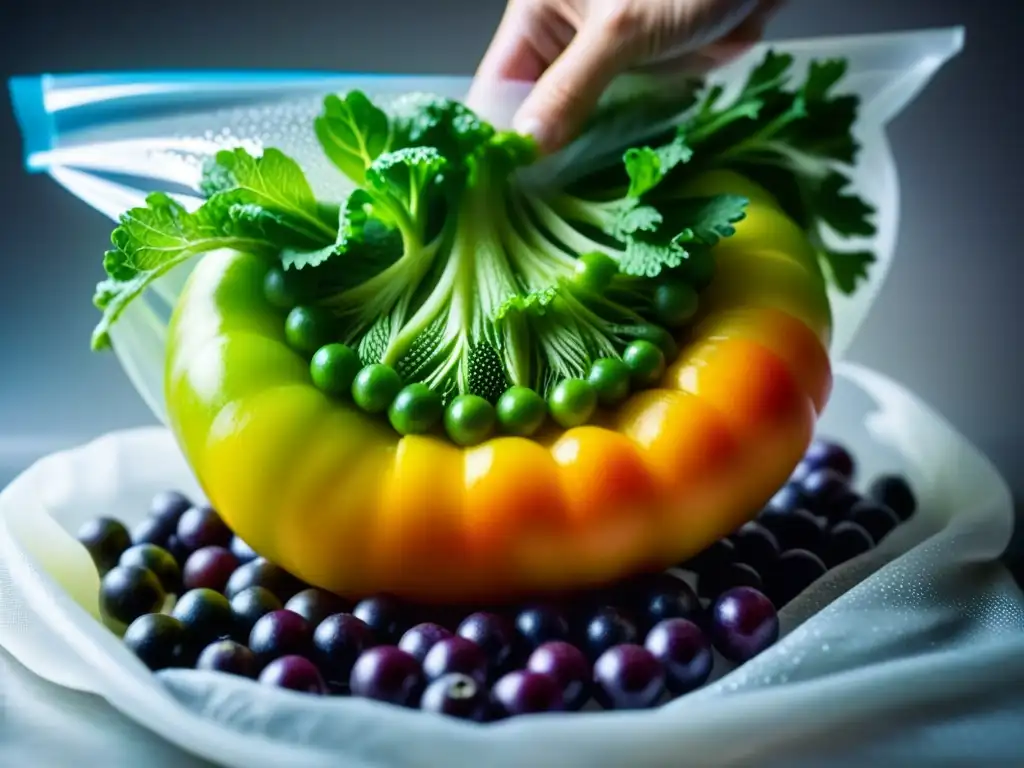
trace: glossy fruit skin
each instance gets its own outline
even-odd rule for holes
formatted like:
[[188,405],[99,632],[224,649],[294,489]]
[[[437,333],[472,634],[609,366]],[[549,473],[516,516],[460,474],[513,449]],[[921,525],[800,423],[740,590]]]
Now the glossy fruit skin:
[[453,636],[452,632],[439,624],[428,622],[416,625],[405,632],[398,643],[400,649],[410,654],[422,663],[428,652],[439,642]]
[[373,632],[362,620],[350,614],[341,613],[331,616],[322,621],[315,629],[313,636],[314,655],[319,666],[333,685],[347,688],[353,666],[362,653],[373,645]]
[[279,566],[262,557],[257,558],[238,567],[228,580],[224,592],[227,597],[231,598],[243,590],[253,586],[260,586],[266,588],[284,603],[303,588],[301,582]]
[[316,588],[308,588],[292,596],[285,604],[286,609],[303,617],[312,627],[316,627],[322,621],[330,615],[351,611],[351,603],[335,595]]
[[350,688],[353,695],[369,698],[401,706],[412,706],[419,700],[423,687],[423,674],[419,664],[415,658],[394,646],[378,646],[363,653],[353,667],[350,679]]
[[714,273],[692,324],[674,341],[680,351],[657,382],[582,426],[553,428],[535,440],[499,433],[478,445],[462,448],[435,434],[397,435],[383,416],[370,414],[346,398],[331,398],[312,385],[308,356],[287,345],[284,312],[267,302],[262,285],[273,260],[226,249],[201,256],[179,297],[169,328],[164,382],[170,425],[205,494],[230,528],[263,555],[312,585],[349,597],[386,592],[419,601],[439,603],[502,600],[611,582],[630,574],[677,565],[741,526],[786,481],[811,441],[815,420],[829,398],[832,377],[827,352],[832,320],[825,285],[810,245],[769,199],[754,201],[736,234],[716,246]]
[[736,663],[743,663],[766,649],[779,637],[779,623],[775,607],[763,593],[746,587],[741,587],[725,593],[716,600],[711,609],[711,639],[716,649],[727,659]]
[[549,675],[559,683],[565,708],[570,711],[578,710],[589,700],[592,686],[592,667],[583,652],[575,646],[563,641],[554,641],[545,643],[534,650],[527,660],[526,667],[527,671]]
[[655,706],[665,690],[665,677],[662,666],[650,651],[639,645],[619,645],[608,650],[595,662],[593,671],[595,699],[605,708],[622,710],[645,709]]
[[253,626],[264,615],[283,608],[281,601],[271,592],[263,587],[253,586],[236,593],[230,600],[230,606],[235,616],[239,635],[248,638]]
[[153,544],[136,544],[126,550],[120,557],[118,564],[124,566],[138,566],[152,571],[157,577],[166,592],[174,594],[180,594],[182,585],[182,572],[172,554],[164,549]]
[[101,575],[105,573],[116,566],[120,557],[133,543],[129,532],[121,522],[110,518],[98,518],[87,522],[77,531],[77,539],[88,551]]
[[251,650],[242,644],[229,640],[220,640],[206,647],[200,654],[196,663],[196,669],[200,670],[217,671],[250,678],[255,678],[259,670],[257,659]]
[[214,509],[206,506],[196,506],[186,511],[179,520],[176,531],[176,535],[181,544],[191,552],[210,546],[228,547],[231,541],[232,533]]
[[457,635],[473,642],[482,648],[488,659],[492,676],[502,673],[512,659],[515,651],[516,639],[514,630],[502,616],[487,612],[476,612],[466,617],[457,628]]
[[202,649],[216,640],[231,639],[239,640],[238,623],[227,597],[208,589],[189,590],[177,600],[171,614],[184,625],[186,632],[186,640],[191,652],[198,654]]
[[492,697],[499,708],[501,716],[516,716],[561,711],[565,708],[558,682],[552,676],[521,670],[517,670],[507,674],[497,681],[492,690]]
[[123,642],[150,670],[155,671],[178,666],[181,659],[181,646],[185,641],[185,629],[181,622],[171,616],[158,613],[151,613],[140,616],[129,625],[123,637]]
[[710,643],[696,623],[683,619],[669,619],[656,625],[648,634],[645,640],[645,648],[662,664],[666,678],[666,688],[675,695],[680,695],[696,689],[703,685],[710,675],[713,664],[713,657]]
[[592,661],[596,660],[606,651],[615,646],[636,643],[640,636],[635,624],[613,607],[605,606],[597,609],[586,623],[582,641],[582,648]]
[[309,694],[324,695],[328,692],[326,684],[319,671],[313,663],[304,657],[291,655],[276,659],[266,666],[259,675],[259,683],[270,685]]
[[239,565],[237,558],[227,548],[220,546],[207,546],[193,552],[187,560],[182,572],[182,579],[186,589],[206,588],[223,593],[228,581]]
[[423,673],[428,681],[435,680],[448,674],[456,673],[465,675],[473,679],[480,685],[486,684],[489,674],[489,665],[487,656],[482,648],[475,643],[462,637],[455,636],[444,639],[435,644],[424,657],[422,664]]
[[904,477],[895,475],[884,475],[873,480],[868,491],[869,496],[894,511],[901,521],[907,521],[917,509],[917,500],[908,482]]
[[255,655],[261,668],[274,659],[290,655],[306,656],[312,651],[312,633],[313,629],[305,619],[292,611],[282,609],[262,616],[254,625],[249,635],[248,646]]
[[142,615],[158,611],[163,604],[166,597],[166,593],[160,581],[152,571],[138,566],[116,566],[106,573],[101,582],[100,597],[100,605],[105,615],[125,624],[129,624]]
[[420,710],[471,721],[481,721],[486,718],[489,703],[485,687],[466,675],[450,674],[433,681],[426,688],[420,700]]

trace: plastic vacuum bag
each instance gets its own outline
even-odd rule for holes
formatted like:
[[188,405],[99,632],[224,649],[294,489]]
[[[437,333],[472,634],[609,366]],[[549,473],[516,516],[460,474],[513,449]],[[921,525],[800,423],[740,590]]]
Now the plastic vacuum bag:
[[[873,551],[833,571],[782,610],[783,638],[774,647],[736,670],[718,658],[715,682],[656,711],[544,716],[482,726],[435,718],[358,699],[318,699],[187,669],[150,674],[98,620],[98,579],[92,564],[71,535],[80,523],[101,513],[134,522],[154,492],[174,486],[199,497],[199,490],[169,432],[159,428],[112,434],[79,449],[50,456],[29,469],[0,495],[0,644],[35,673],[62,685],[99,694],[127,716],[195,754],[232,766],[428,766],[454,764],[489,766],[700,766],[792,760],[853,734],[910,726],[914,717],[935,703],[994,695],[1024,682],[1024,600],[997,559],[1009,540],[1013,519],[1008,489],[989,462],[916,398],[879,374],[839,362],[877,293],[895,254],[899,199],[895,167],[884,136],[885,125],[907,105],[963,43],[960,29],[773,44],[805,64],[810,58],[847,57],[851,68],[845,84],[864,100],[858,136],[864,147],[854,186],[878,207],[879,234],[868,245],[880,255],[869,283],[852,299],[833,294],[837,383],[819,430],[848,444],[861,460],[863,478],[882,471],[906,472],[920,495],[920,512]],[[169,190],[187,205],[198,203],[195,191],[203,158],[225,146],[276,146],[298,159],[321,196],[337,196],[340,177],[322,159],[309,126],[325,92],[357,87],[382,100],[416,90],[461,97],[467,79],[283,73],[178,73],[20,78],[11,83],[15,107],[24,132],[27,168],[47,174],[111,219],[140,202],[151,189]],[[125,369],[158,418],[163,418],[162,377],[165,316],[187,272],[187,264],[160,281],[115,324],[112,344]],[[577,143],[536,171],[558,176],[602,149]],[[526,92],[525,86],[510,84],[491,119],[503,123]],[[762,47],[714,76],[734,88]],[[646,84],[622,81],[609,98]]]

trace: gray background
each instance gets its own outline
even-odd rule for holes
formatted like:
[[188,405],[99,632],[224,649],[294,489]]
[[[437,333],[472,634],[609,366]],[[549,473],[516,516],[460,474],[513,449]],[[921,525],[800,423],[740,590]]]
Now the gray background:
[[[891,136],[900,169],[905,206],[899,258],[877,306],[850,355],[894,377],[924,396],[998,463],[1019,495],[1024,494],[1024,410],[1019,406],[1022,360],[1012,327],[1021,327],[1016,302],[1019,293],[1020,145],[1024,130],[1019,81],[1024,63],[1020,39],[1024,14],[1019,3],[988,0],[792,0],[771,25],[770,38],[856,33],[960,24],[967,26],[967,48],[893,126]],[[102,1],[71,4],[48,0],[0,0],[0,74],[135,68],[271,67],[403,72],[469,73],[482,53],[503,6],[498,0],[462,0],[280,3],[237,0],[161,3]],[[0,265],[0,484],[41,453],[88,439],[104,431],[152,421],[112,356],[89,353],[88,336],[96,317],[90,299],[110,224],[48,179],[23,173],[17,132],[5,99],[0,108]]]

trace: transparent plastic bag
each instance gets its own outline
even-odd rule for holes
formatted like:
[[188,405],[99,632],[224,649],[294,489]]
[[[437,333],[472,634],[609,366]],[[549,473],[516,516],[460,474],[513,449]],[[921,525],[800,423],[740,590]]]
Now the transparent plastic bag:
[[[88,558],[69,533],[100,511],[132,522],[155,491],[174,486],[198,496],[198,488],[168,432],[159,428],[112,434],[82,448],[48,457],[26,472],[0,496],[0,644],[37,674],[69,687],[94,692],[162,737],[222,764],[242,766],[426,766],[452,763],[493,766],[717,765],[791,758],[808,744],[839,734],[852,723],[881,730],[940,697],[982,695],[1024,680],[1024,601],[997,560],[1009,538],[1012,522],[1009,490],[989,463],[937,416],[896,384],[870,371],[838,363],[836,388],[819,430],[848,444],[861,460],[864,478],[883,470],[906,472],[920,494],[921,512],[874,551],[832,572],[783,610],[783,640],[736,671],[719,664],[717,681],[656,711],[529,718],[483,727],[429,717],[360,700],[311,698],[194,671],[179,670],[152,676],[96,618],[98,581]],[[461,97],[467,79],[283,73],[171,73],[23,78],[12,82],[13,101],[25,134],[27,167],[48,174],[81,199],[113,219],[154,189],[169,189],[188,205],[198,202],[194,192],[202,159],[223,146],[277,146],[301,162],[318,193],[336,196],[339,175],[327,169],[308,126],[325,92],[358,87],[381,99],[413,90]],[[836,324],[833,358],[840,360],[879,290],[895,253],[899,199],[895,168],[884,134],[886,123],[904,108],[963,43],[960,29],[772,44],[795,55],[800,66],[812,58],[845,57],[851,64],[845,85],[864,100],[858,136],[864,147],[854,186],[878,208],[879,233],[869,245],[880,255],[869,282],[853,299],[832,295]],[[187,272],[187,265],[158,282],[113,328],[114,349],[128,374],[157,417],[162,418],[163,319]],[[577,144],[538,170],[558,176],[601,148]],[[733,88],[763,47],[715,75]],[[506,120],[526,90],[510,83],[495,122]],[[623,80],[618,94],[644,85]]]

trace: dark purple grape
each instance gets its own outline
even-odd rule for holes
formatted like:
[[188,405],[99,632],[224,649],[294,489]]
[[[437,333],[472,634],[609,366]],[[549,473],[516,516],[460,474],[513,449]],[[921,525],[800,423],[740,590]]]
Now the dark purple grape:
[[250,587],[234,595],[230,600],[230,606],[235,615],[238,633],[241,637],[248,638],[255,623],[265,615],[283,608],[281,601],[270,591],[262,587]]
[[655,626],[646,637],[645,647],[661,664],[665,672],[666,688],[674,695],[681,695],[696,689],[703,685],[710,675],[713,664],[713,656],[710,643],[701,629],[694,622],[683,619],[668,619]]
[[711,609],[710,635],[713,645],[726,659],[738,663],[742,663],[754,657],[772,645],[778,639],[779,627],[777,612],[771,601],[760,591],[745,587],[741,587],[725,593],[716,600]]
[[241,565],[256,559],[258,555],[252,547],[236,535],[233,536],[229,547],[231,551],[236,557]]
[[563,611],[554,605],[546,604],[527,606],[515,616],[515,625],[517,633],[526,652],[531,651],[546,642],[567,639],[569,634],[569,623]]
[[767,506],[778,511],[783,512],[790,511],[794,509],[803,508],[807,503],[807,497],[800,482],[790,481],[785,484],[768,502]]
[[635,644],[639,638],[639,633],[634,623],[624,616],[615,608],[608,606],[598,608],[586,623],[582,640],[582,649],[591,661],[595,660],[610,648],[618,645]]
[[775,536],[781,550],[804,549],[815,551],[819,550],[825,541],[826,533],[826,526],[825,522],[807,510],[798,509],[787,512],[782,512],[766,509],[759,518],[758,522]]
[[517,670],[504,675],[495,684],[492,690],[492,697],[499,710],[500,716],[518,716],[530,714],[564,711],[564,704],[559,684],[554,678],[548,675],[522,670]]
[[226,547],[216,546],[207,546],[193,552],[188,558],[183,569],[182,576],[183,582],[186,589],[195,589],[204,588],[223,593],[229,580],[239,565],[237,558]]
[[181,569],[171,553],[164,549],[153,544],[136,544],[126,550],[121,556],[118,564],[124,566],[136,566],[148,569],[155,574],[166,592],[172,594],[180,594],[182,583]]
[[803,462],[817,468],[830,469],[845,478],[848,482],[852,480],[855,474],[856,464],[853,456],[848,449],[833,441],[824,439],[816,439],[804,455]]
[[229,598],[245,589],[254,586],[259,586],[267,589],[283,602],[288,600],[303,588],[302,582],[279,566],[262,557],[256,559],[239,566],[231,576],[225,588],[225,593]]
[[427,680],[431,681],[452,673],[465,674],[483,685],[487,682],[489,670],[488,658],[480,646],[464,637],[454,636],[439,641],[428,652],[422,662],[423,672]]
[[822,559],[810,551],[795,549],[783,554],[772,571],[766,574],[765,593],[769,595],[777,608],[782,608],[828,572]]
[[315,650],[315,659],[332,685],[344,689],[348,684],[353,666],[362,653],[373,645],[373,633],[363,621],[350,614],[341,613],[326,618],[316,628],[313,635],[313,643]]
[[191,552],[210,546],[228,547],[233,534],[214,509],[208,506],[194,506],[185,512],[179,520],[176,530],[176,536],[183,546]]
[[425,622],[412,627],[403,634],[398,645],[400,649],[409,653],[422,663],[430,649],[439,642],[453,636],[452,632],[439,624],[429,622]]
[[869,487],[868,494],[871,498],[891,509],[901,521],[906,521],[913,515],[917,507],[917,502],[914,492],[906,479],[897,475],[884,475],[875,479]]
[[136,545],[145,544],[152,544],[166,549],[171,536],[176,532],[176,521],[168,518],[146,517],[141,520],[132,528],[131,535],[132,542]]
[[849,521],[863,527],[871,536],[875,542],[879,543],[902,522],[893,510],[875,501],[866,500],[855,505],[849,514]]
[[852,492],[847,479],[832,469],[824,468],[812,471],[803,482],[803,487],[806,500],[806,509],[814,514],[835,519],[841,516],[843,508],[849,503],[849,499]]
[[181,543],[176,534],[169,536],[167,541],[166,548],[172,555],[181,568],[186,561],[191,551]]
[[275,658],[292,655],[305,656],[312,652],[312,627],[303,617],[291,611],[283,609],[268,613],[256,621],[249,635],[248,645],[256,657],[261,668]]
[[123,637],[123,642],[150,670],[157,671],[178,666],[180,661],[181,647],[185,640],[185,629],[181,622],[171,616],[158,613],[150,613],[141,616],[133,621],[128,627]]
[[397,642],[407,626],[406,612],[408,608],[398,599],[388,594],[381,594],[361,600],[352,611],[353,615],[359,618],[373,631],[376,642],[380,644],[389,644]]
[[238,639],[238,627],[235,615],[228,600],[224,595],[209,589],[195,589],[187,592],[179,598],[171,614],[185,626],[187,639],[190,650],[196,654],[209,644],[222,639]]
[[745,524],[731,537],[734,544],[737,560],[750,566],[756,570],[761,571],[772,565],[781,553],[779,542],[773,533],[765,526],[755,521],[751,521]]
[[168,521],[173,528],[185,511],[192,507],[192,502],[182,493],[172,490],[159,492],[152,498],[149,508],[149,516],[153,518]]
[[875,546],[875,542],[867,531],[859,525],[847,521],[839,523],[830,530],[823,558],[827,566],[833,568],[871,550]]
[[324,680],[316,666],[309,660],[300,656],[292,655],[276,659],[268,664],[259,675],[259,683],[314,695],[325,695],[328,691]]
[[473,678],[459,674],[450,674],[437,679],[428,685],[421,698],[420,709],[429,712],[446,715],[470,721],[481,721],[485,719],[488,709],[488,699],[485,687],[477,683]]
[[551,676],[558,682],[566,710],[573,711],[580,709],[590,699],[592,684],[592,667],[582,651],[572,644],[562,641],[552,641],[539,646],[529,657],[526,667],[528,671]]
[[200,670],[217,671],[249,678],[256,678],[259,669],[256,657],[250,649],[240,643],[230,640],[220,640],[209,645],[201,652],[196,663],[196,669]]
[[488,659],[492,676],[497,676],[505,671],[513,656],[515,641],[515,634],[509,622],[499,614],[481,611],[470,614],[459,624],[456,634],[473,642],[482,648]]
[[801,460],[794,469],[789,478],[789,482],[802,484],[811,473],[815,471],[817,467],[807,461]]
[[353,695],[385,702],[405,707],[412,706],[419,700],[423,686],[423,674],[419,664],[414,657],[394,646],[378,646],[364,652],[358,659],[352,669],[350,680],[350,689]]
[[680,567],[698,574],[722,567],[734,561],[735,557],[735,546],[727,537],[716,541]]
[[725,568],[710,572],[699,577],[698,586],[700,596],[713,600],[724,592],[739,586],[746,586],[758,589],[763,589],[763,580],[758,571],[748,564],[736,562]]
[[595,698],[604,708],[624,710],[652,708],[665,691],[665,676],[661,665],[651,652],[642,646],[633,644],[615,646],[601,655],[594,665],[593,673]]
[[666,575],[660,575],[649,580],[649,585],[641,592],[639,616],[642,626],[642,633],[661,621],[671,618],[692,618],[700,613],[701,607],[697,594],[682,580]]
[[157,576],[150,570],[136,566],[116,566],[105,574],[101,582],[100,605],[105,615],[124,624],[130,624],[142,615],[159,612],[166,598],[166,594]]
[[132,544],[131,537],[126,527],[118,520],[103,517],[91,520],[82,525],[77,532],[77,540],[87,549],[101,576],[116,566],[120,557]]
[[348,601],[332,593],[316,588],[311,587],[295,594],[285,603],[285,608],[303,617],[314,627],[330,615],[349,612],[352,606]]

